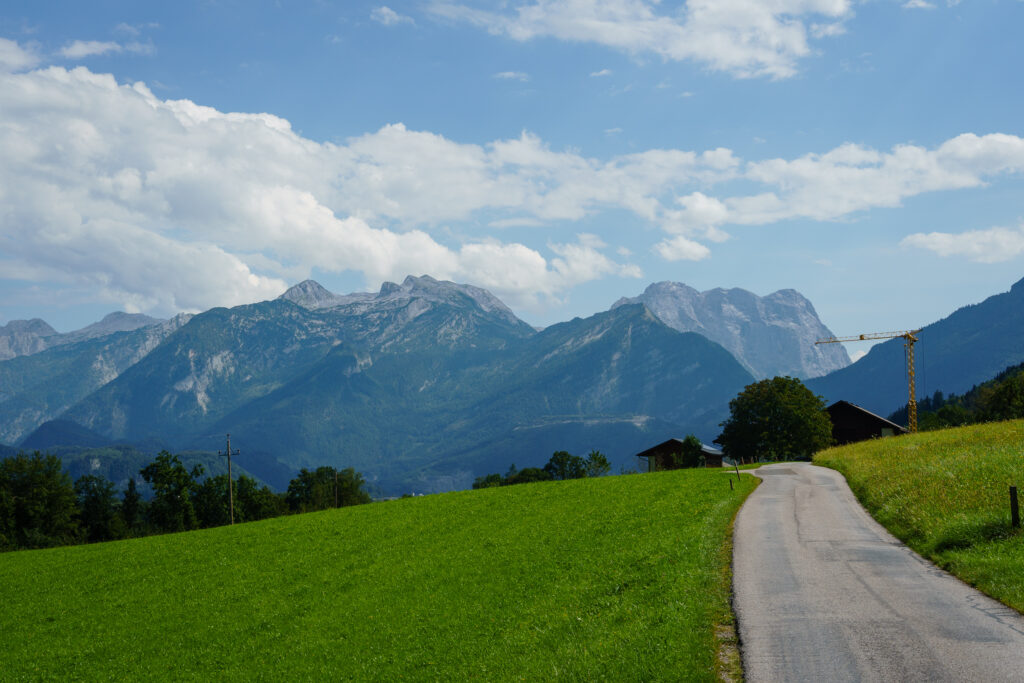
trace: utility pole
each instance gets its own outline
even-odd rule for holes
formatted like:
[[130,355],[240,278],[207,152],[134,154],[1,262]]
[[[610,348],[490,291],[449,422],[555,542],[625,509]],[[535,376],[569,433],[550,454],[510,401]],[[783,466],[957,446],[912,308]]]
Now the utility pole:
[[226,436],[227,440],[225,452],[218,452],[218,455],[223,457],[226,456],[228,464],[228,474],[229,478],[228,482],[229,486],[229,497],[230,523],[234,525],[233,498],[233,483],[231,465],[231,455],[239,455],[240,451],[236,450],[232,452],[230,441],[230,436],[229,432]]

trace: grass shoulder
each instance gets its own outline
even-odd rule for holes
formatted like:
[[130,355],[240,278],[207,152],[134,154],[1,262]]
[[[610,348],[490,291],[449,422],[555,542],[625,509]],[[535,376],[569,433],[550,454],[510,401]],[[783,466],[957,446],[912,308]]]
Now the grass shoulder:
[[1022,612],[1024,605],[1024,533],[1010,528],[1009,486],[1014,485],[1024,489],[1024,420],[975,425],[870,441],[825,450],[815,455],[814,462],[840,471],[861,503],[877,520],[916,551],[986,593]]
[[693,470],[535,484],[445,494],[273,519],[244,525],[108,543],[0,555],[0,669],[17,678],[267,678],[425,679],[714,680],[718,674],[716,626],[731,623],[727,544],[734,515],[756,482],[744,476],[734,492],[718,471]]

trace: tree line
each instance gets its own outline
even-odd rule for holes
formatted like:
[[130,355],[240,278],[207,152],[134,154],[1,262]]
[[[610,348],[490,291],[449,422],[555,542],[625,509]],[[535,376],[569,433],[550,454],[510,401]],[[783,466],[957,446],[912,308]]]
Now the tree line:
[[531,467],[518,470],[513,462],[505,475],[495,473],[477,477],[473,483],[472,488],[477,489],[544,481],[573,479],[604,476],[610,472],[611,466],[606,456],[599,451],[593,450],[584,458],[572,455],[566,451],[556,451],[543,468]]
[[[918,427],[921,432],[984,422],[999,421],[1024,418],[1024,363],[1007,368],[988,381],[973,387],[962,395],[952,394],[946,396],[940,391],[918,401]],[[906,424],[908,408],[904,407],[889,416],[888,420],[901,424]]]
[[[96,542],[220,526],[230,523],[228,475],[205,476],[202,464],[187,470],[177,455],[162,450],[138,475],[153,490],[151,499],[143,499],[134,477],[128,479],[126,488],[119,492],[114,484],[101,476],[83,475],[73,482],[57,456],[35,452],[31,454],[22,453],[0,460],[0,551]],[[284,515],[371,502],[362,475],[351,468],[318,467],[314,470],[302,469],[281,494],[243,474],[234,480],[234,514],[236,522],[254,521]]]

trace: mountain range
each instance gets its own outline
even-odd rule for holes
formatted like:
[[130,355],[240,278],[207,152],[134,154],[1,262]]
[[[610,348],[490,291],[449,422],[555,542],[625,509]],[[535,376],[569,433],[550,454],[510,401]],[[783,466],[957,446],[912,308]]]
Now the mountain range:
[[[832,336],[804,297],[790,289],[760,297],[736,288],[699,292],[679,283],[656,283],[636,298],[618,300],[609,311],[535,330],[485,289],[420,277],[383,285],[379,292],[336,295],[311,280],[296,285],[275,300],[160,320],[116,313],[95,326],[61,336],[41,321],[15,321],[1,328],[17,356],[0,362],[0,441],[28,447],[83,448],[89,443],[212,453],[229,432],[247,471],[278,487],[298,468],[325,464],[360,469],[382,494],[464,488],[479,474],[543,464],[554,450],[606,452],[616,469],[637,467],[632,454],[667,438],[693,433],[709,443],[728,411],[728,401],[750,382],[773,373],[812,377],[808,385],[828,398],[845,398],[882,412],[889,403],[900,404],[902,356],[890,359],[892,343],[879,345],[853,366],[839,345],[813,346],[814,338]],[[1009,292],[954,314],[920,333],[925,356],[940,362],[925,372],[944,391],[986,379],[1015,358],[1014,330],[1022,331],[1022,284]],[[974,350],[982,354],[944,374],[949,359]]]

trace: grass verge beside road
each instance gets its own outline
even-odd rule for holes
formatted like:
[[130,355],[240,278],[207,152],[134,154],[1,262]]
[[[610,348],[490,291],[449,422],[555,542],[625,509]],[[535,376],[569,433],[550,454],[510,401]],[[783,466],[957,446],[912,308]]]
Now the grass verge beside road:
[[0,554],[0,668],[6,679],[153,678],[451,680],[714,680],[717,674],[715,627],[731,623],[728,545],[731,522],[740,504],[756,484],[748,475],[733,492],[719,470],[693,470],[525,485],[407,499],[208,530],[111,543]]
[[971,426],[870,441],[825,450],[814,456],[814,463],[836,469],[844,475],[857,498],[878,521],[917,552],[986,593],[1020,611],[1024,611],[1024,534],[1010,529],[1009,486],[1014,484],[1024,495],[1024,420]]

